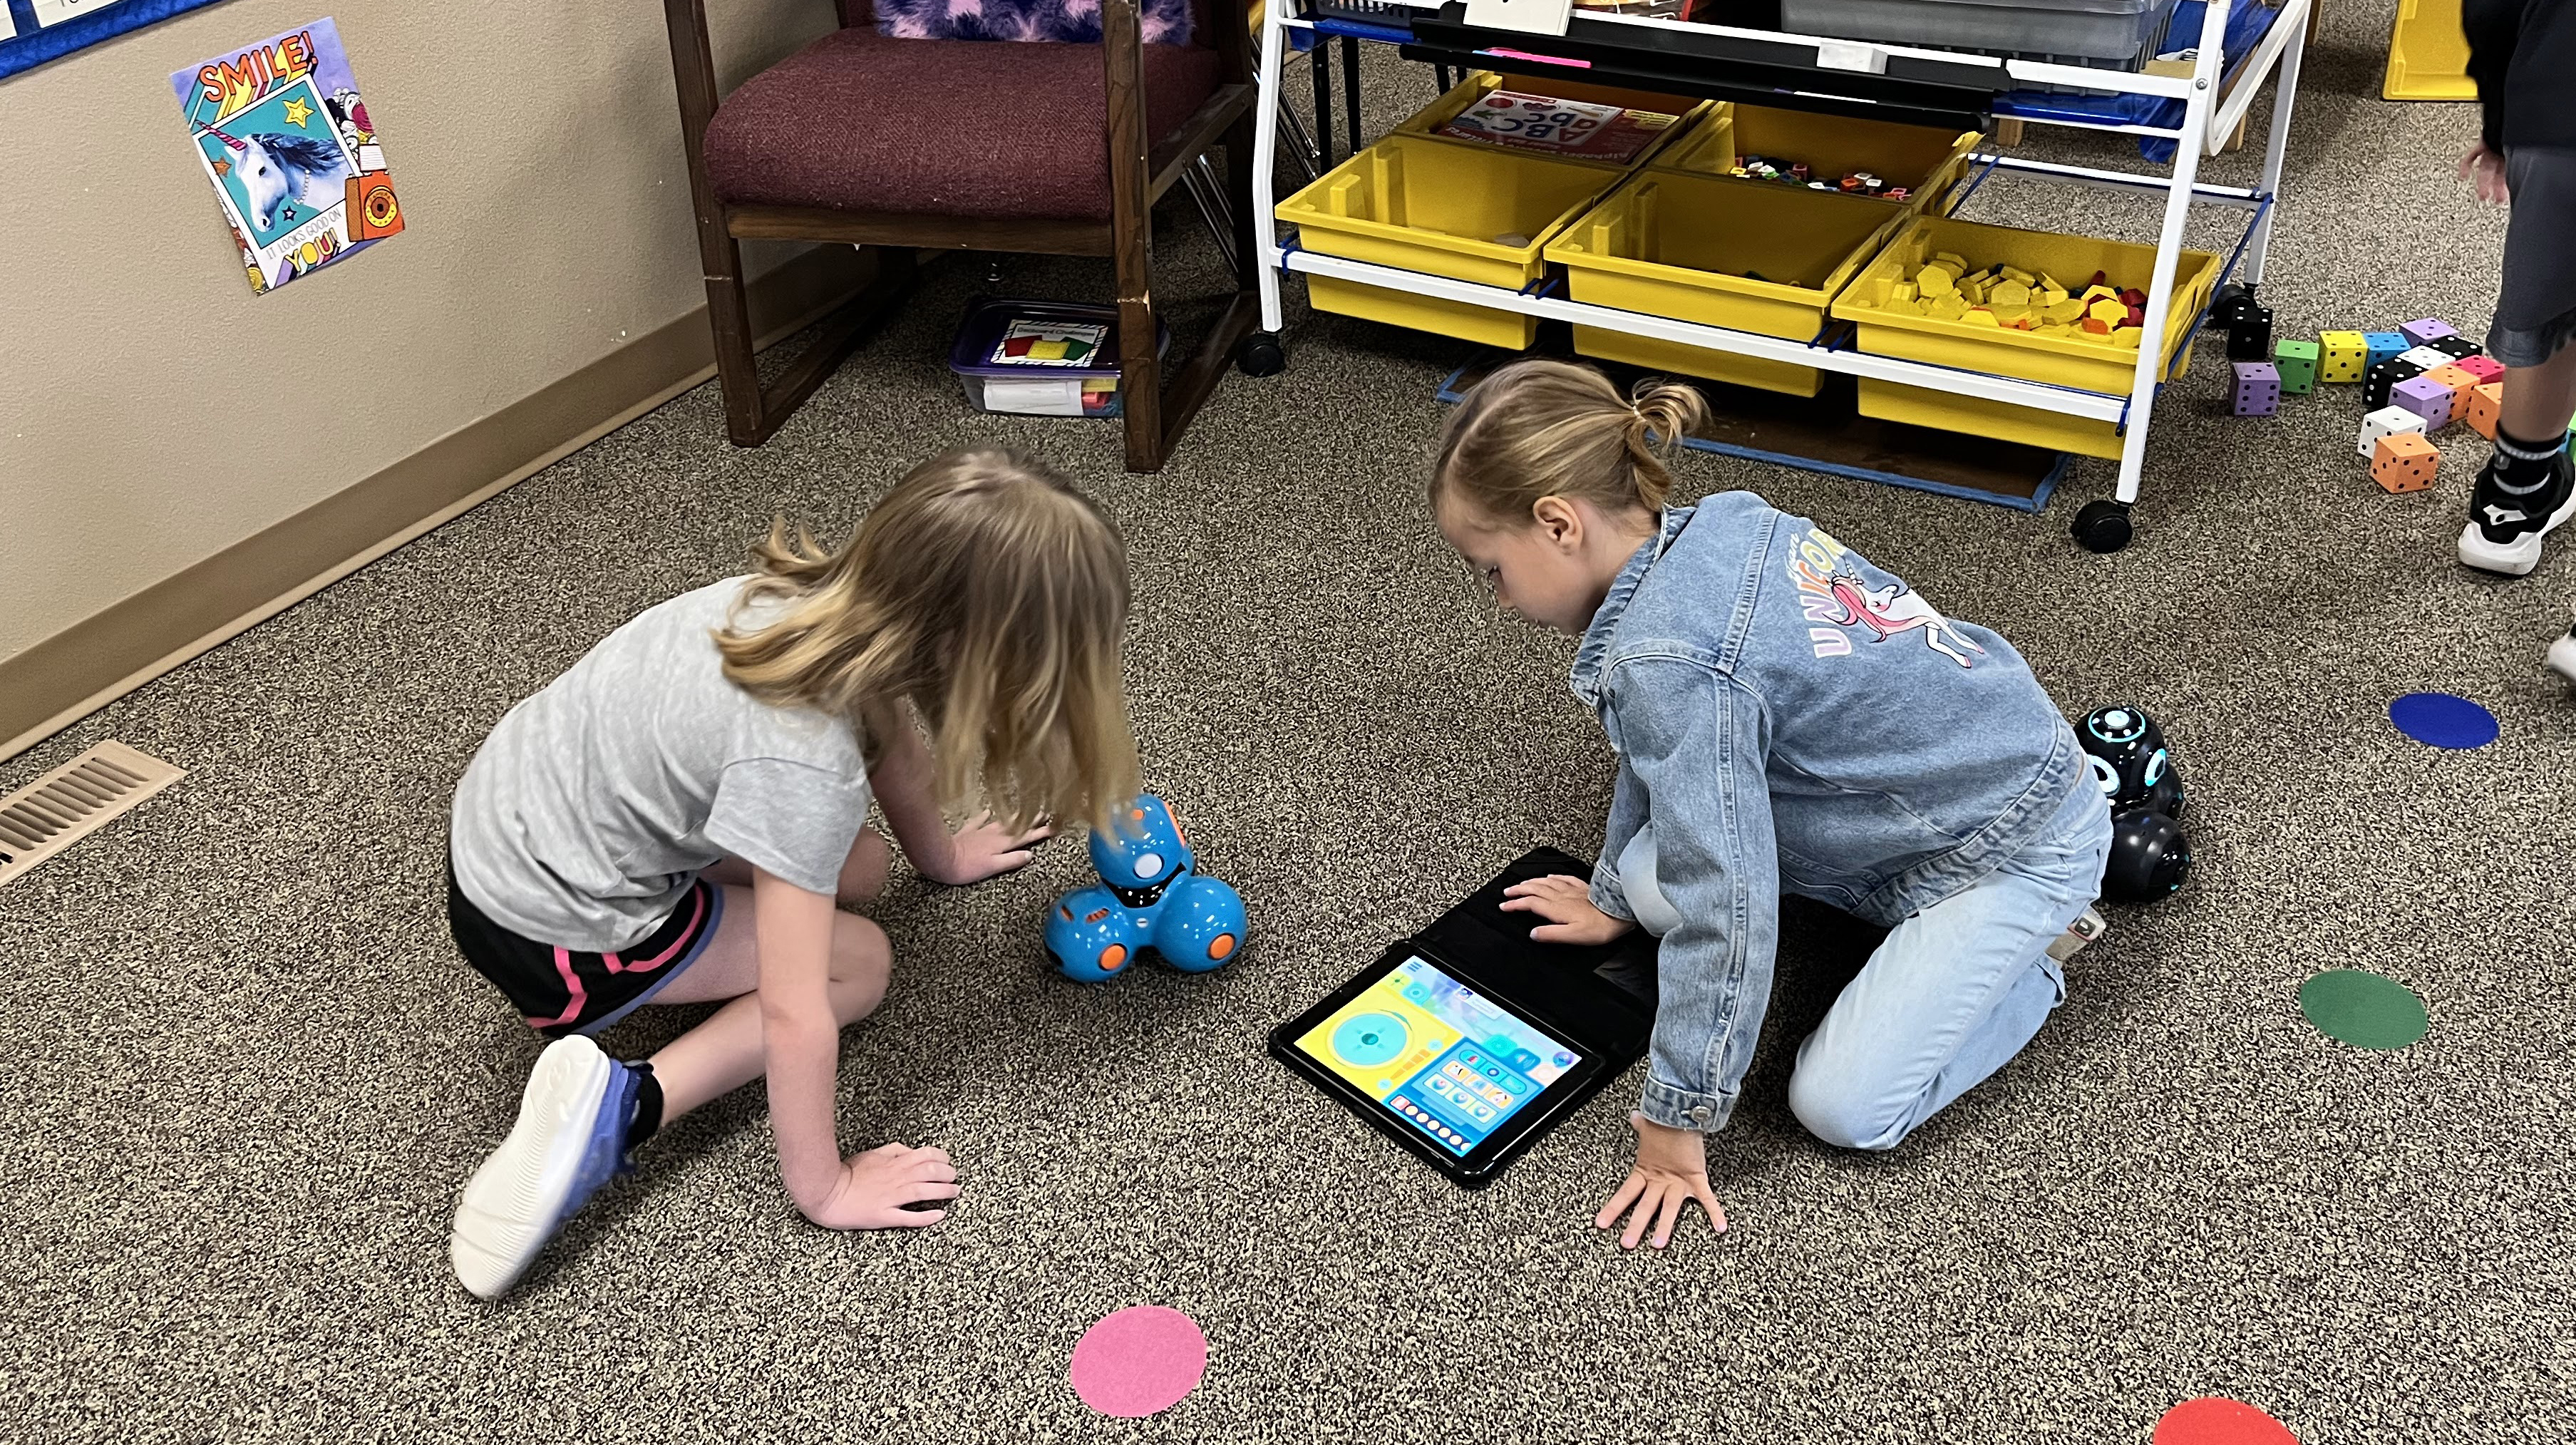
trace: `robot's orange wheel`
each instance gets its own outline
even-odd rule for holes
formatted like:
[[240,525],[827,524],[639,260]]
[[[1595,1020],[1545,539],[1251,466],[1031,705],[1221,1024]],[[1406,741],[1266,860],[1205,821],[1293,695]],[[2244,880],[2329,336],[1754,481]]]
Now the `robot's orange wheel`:
[[1128,959],[1128,951],[1123,945],[1113,944],[1103,950],[1098,957],[1098,965],[1104,973],[1113,973],[1120,969]]
[[1208,954],[1212,959],[1221,961],[1229,957],[1237,946],[1237,938],[1231,933],[1217,935],[1208,946]]

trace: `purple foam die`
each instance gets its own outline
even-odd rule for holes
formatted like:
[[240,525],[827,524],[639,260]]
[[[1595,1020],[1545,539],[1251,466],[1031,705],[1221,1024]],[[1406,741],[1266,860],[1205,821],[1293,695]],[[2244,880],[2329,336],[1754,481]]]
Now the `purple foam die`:
[[2238,361],[2232,363],[2235,381],[2234,410],[2239,416],[2268,416],[2277,412],[2281,390],[2280,376],[2276,366],[2272,362]]
[[2429,376],[2419,376],[2398,384],[2391,392],[2390,405],[2423,417],[2427,432],[2441,430],[2451,419],[2456,397],[2453,389]]
[[2422,346],[2438,338],[2458,335],[2457,330],[2446,323],[2434,318],[2424,318],[2401,325],[2399,331],[2411,346]]

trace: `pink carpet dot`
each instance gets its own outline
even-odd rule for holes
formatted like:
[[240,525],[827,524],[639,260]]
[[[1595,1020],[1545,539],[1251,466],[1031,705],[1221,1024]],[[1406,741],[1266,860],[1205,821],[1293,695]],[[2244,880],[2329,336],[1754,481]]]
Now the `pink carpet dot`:
[[1073,1350],[1070,1365],[1071,1384],[1086,1404],[1105,1415],[1130,1418],[1154,1414],[1182,1400],[1204,1378],[1208,1344],[1196,1322],[1177,1310],[1155,1306],[1139,1306],[1117,1311],[1089,1328]]
[[2201,1397],[2177,1404],[2160,1419],[2153,1432],[2153,1445],[2300,1445],[2288,1429],[2259,1408],[2225,1397]]

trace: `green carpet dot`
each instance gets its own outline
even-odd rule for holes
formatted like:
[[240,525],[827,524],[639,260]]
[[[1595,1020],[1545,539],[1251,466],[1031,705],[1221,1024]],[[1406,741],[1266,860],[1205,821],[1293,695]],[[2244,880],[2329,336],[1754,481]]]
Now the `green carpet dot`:
[[2420,1041],[2428,1032],[2429,1018],[2423,1002],[2408,988],[2378,974],[2356,970],[2332,970],[2312,976],[2299,989],[2300,1006],[2309,1021],[2328,1036],[2360,1048],[2383,1050],[2402,1048]]

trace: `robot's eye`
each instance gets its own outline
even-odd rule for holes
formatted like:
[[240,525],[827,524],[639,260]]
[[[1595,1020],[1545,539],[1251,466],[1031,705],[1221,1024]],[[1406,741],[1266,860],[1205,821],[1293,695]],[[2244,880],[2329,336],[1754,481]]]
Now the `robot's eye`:
[[2098,756],[2091,756],[2089,760],[2097,784],[2106,796],[2116,797],[2120,790],[2120,780],[2117,772],[2106,760]]
[[2167,762],[2166,750],[2159,749],[2152,754],[2147,763],[2142,776],[2143,785],[2153,787],[2163,775]]
[[1134,859],[1133,866],[1136,876],[1143,879],[1153,878],[1161,872],[1164,866],[1164,860],[1159,853],[1147,852]]

